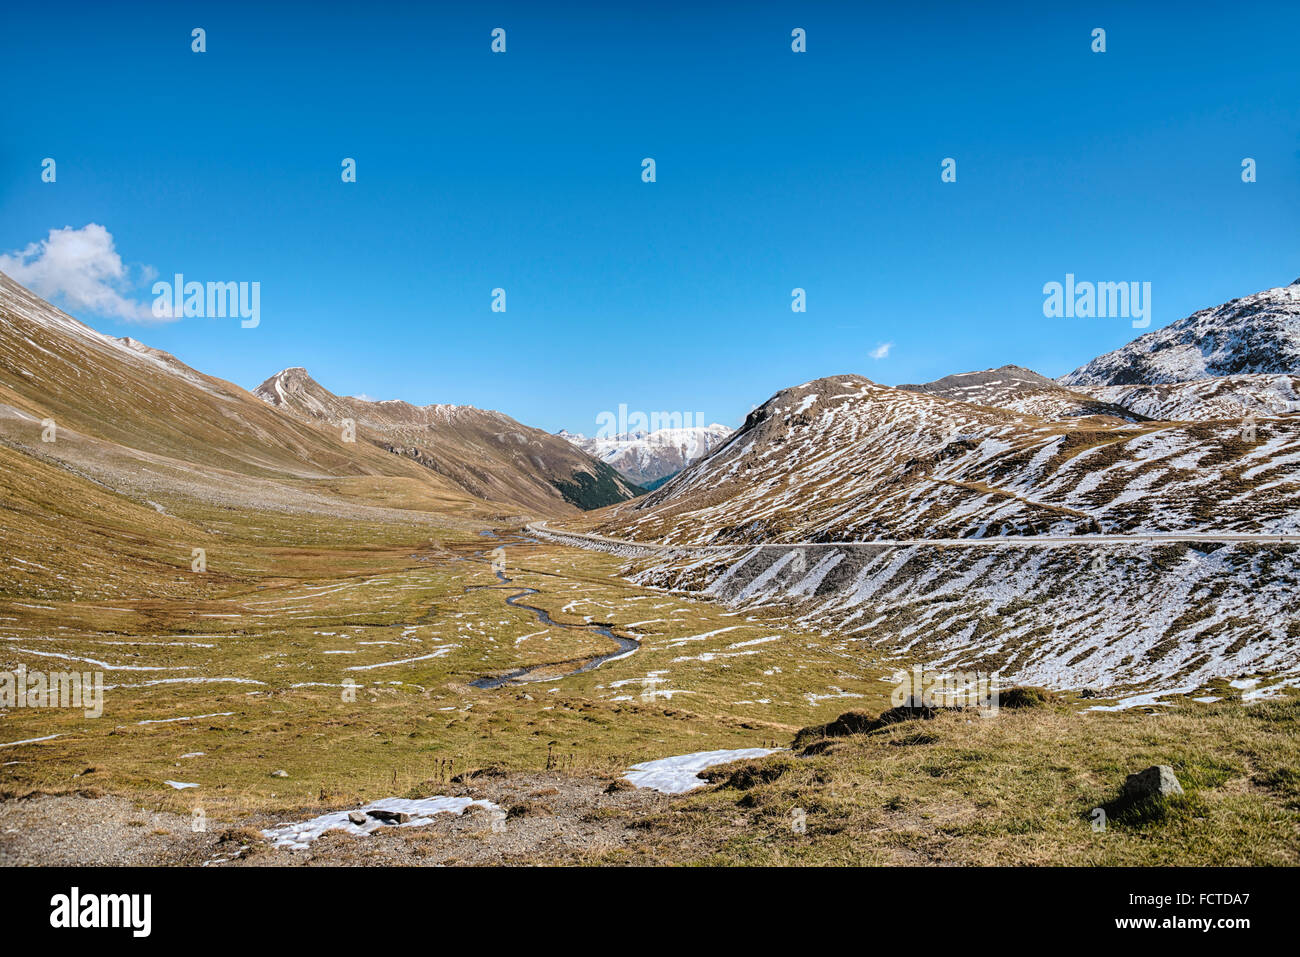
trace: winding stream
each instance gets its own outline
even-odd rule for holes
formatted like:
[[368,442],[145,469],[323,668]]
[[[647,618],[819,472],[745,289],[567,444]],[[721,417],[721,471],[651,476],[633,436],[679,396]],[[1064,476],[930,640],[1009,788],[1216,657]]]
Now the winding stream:
[[[469,682],[472,687],[487,690],[499,688],[510,682],[543,681],[552,681],[593,670],[608,661],[623,657],[636,651],[641,644],[638,640],[618,635],[606,626],[591,624],[571,624],[554,621],[545,609],[523,603],[520,599],[538,593],[538,589],[524,587],[504,599],[511,606],[528,610],[534,614],[539,622],[549,627],[587,631],[606,637],[616,643],[617,647],[615,651],[588,659],[579,667],[562,674],[543,677],[529,677],[535,672],[554,667],[554,664],[541,664],[523,667],[498,676],[485,676]],[[464,587],[465,592],[481,589],[497,589],[501,585],[474,585]],[[495,571],[496,576],[503,586],[511,584],[512,580],[500,571]],[[482,534],[497,538],[496,534],[486,530]],[[485,553],[480,551],[475,554],[480,557]]]

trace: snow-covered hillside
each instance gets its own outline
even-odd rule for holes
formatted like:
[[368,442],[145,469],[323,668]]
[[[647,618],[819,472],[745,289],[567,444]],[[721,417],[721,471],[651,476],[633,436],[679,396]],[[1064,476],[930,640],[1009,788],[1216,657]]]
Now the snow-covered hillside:
[[1259,373],[1197,379],[1184,382],[1143,385],[1073,386],[1072,392],[1088,395],[1099,401],[1115,404],[1146,418],[1168,420],[1188,420],[1239,419],[1249,415],[1276,416],[1300,411],[1300,375]]
[[1300,375],[1300,279],[1289,286],[1274,288],[1196,312],[1161,329],[1143,335],[1119,349],[1101,356],[1058,380],[1065,386],[1151,385],[1242,374],[1267,374]]
[[972,404],[1006,409],[1039,417],[1049,421],[1086,416],[1107,416],[1129,421],[1140,420],[1147,417],[1121,405],[1087,393],[1064,388],[1055,381],[1023,367],[1008,365],[996,369],[954,374],[929,383],[898,385],[899,389],[926,393]]
[[1051,422],[1032,416],[884,386],[856,375],[817,380],[780,392],[757,409],[726,444],[649,495],[612,508],[598,530],[613,537],[676,544],[983,537],[1007,534],[1066,534],[1197,529],[1282,532],[1300,530],[1300,416],[1259,419],[1249,434],[1239,420],[1200,423],[1128,422],[1084,417]]
[[1245,681],[1259,692],[1300,681],[1299,629],[1294,598],[1300,582],[1300,551],[1292,545],[1179,543],[1160,545],[945,547],[829,546],[821,548],[743,548],[638,559],[623,571],[639,584],[693,592],[750,612],[767,607],[791,616],[802,627],[824,627],[846,657],[895,656],[903,668],[920,661],[936,672],[976,669],[1000,675],[1002,682],[1099,691],[1109,697],[1143,690],[1205,694],[1215,679]]

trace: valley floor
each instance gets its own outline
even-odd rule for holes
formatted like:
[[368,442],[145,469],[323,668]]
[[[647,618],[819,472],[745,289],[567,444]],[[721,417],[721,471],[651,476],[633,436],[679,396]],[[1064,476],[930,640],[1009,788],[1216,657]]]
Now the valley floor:
[[[0,669],[103,671],[104,716],[88,719],[79,710],[11,708],[0,717],[0,863],[258,864],[263,863],[1295,863],[1299,854],[1296,701],[1191,703],[1113,713],[1082,713],[1077,699],[985,718],[947,714],[707,773],[722,785],[672,797],[618,783],[635,763],[705,750],[789,747],[797,732],[851,710],[877,714],[890,706],[887,675],[901,664],[774,618],[624,581],[616,558],[463,522],[345,540],[298,518],[267,522],[209,551],[209,578],[180,572],[159,598],[19,595],[0,599]],[[499,805],[505,821],[480,810],[362,836],[330,831],[303,850],[272,848],[262,830],[391,797],[424,798],[436,795],[469,797]],[[1126,774],[1155,763],[1173,764],[1189,797],[1162,817],[1094,832],[1088,812],[1114,794]],[[578,674],[580,666],[617,649],[596,624],[640,643],[635,651]],[[490,689],[472,683],[524,667],[535,680]],[[524,589],[554,623],[507,599]]]

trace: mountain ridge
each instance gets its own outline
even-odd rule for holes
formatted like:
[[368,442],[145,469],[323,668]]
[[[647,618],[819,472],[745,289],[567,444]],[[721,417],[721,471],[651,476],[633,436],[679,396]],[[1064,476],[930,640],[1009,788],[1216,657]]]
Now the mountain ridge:
[[1300,375],[1300,281],[1284,287],[1276,287],[1209,307],[1139,337],[1124,346],[1096,358],[1057,380],[1064,386],[1100,386],[1157,385],[1242,374]]
[[562,430],[556,434],[613,468],[631,482],[644,489],[651,490],[669,479],[688,465],[708,454],[732,435],[732,430],[718,423],[707,426],[668,428],[653,431],[643,430],[616,435],[591,437]]
[[290,367],[268,377],[251,394],[289,415],[341,429],[346,419],[354,423],[357,442],[368,441],[390,453],[407,458],[445,477],[470,495],[490,501],[514,504],[552,513],[599,507],[634,497],[641,492],[608,467],[557,436],[525,425],[500,412],[450,404],[415,405],[399,399],[374,400],[336,395],[317,382],[304,367]]

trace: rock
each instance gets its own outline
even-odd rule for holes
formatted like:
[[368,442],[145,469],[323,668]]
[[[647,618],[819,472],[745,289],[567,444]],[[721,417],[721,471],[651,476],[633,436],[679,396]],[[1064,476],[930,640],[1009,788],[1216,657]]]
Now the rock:
[[351,823],[359,826],[367,823],[367,815],[360,811],[353,811],[348,813],[348,819]]
[[404,812],[398,812],[373,809],[367,812],[369,816],[384,823],[395,824],[405,824],[411,820],[411,814]]
[[270,776],[278,778],[288,778],[289,776],[287,772],[283,770],[277,770],[272,772]]
[[1165,765],[1157,765],[1128,776],[1126,780],[1120,796],[1120,801],[1129,804],[1136,803],[1154,797],[1166,797],[1185,794],[1171,766]]

